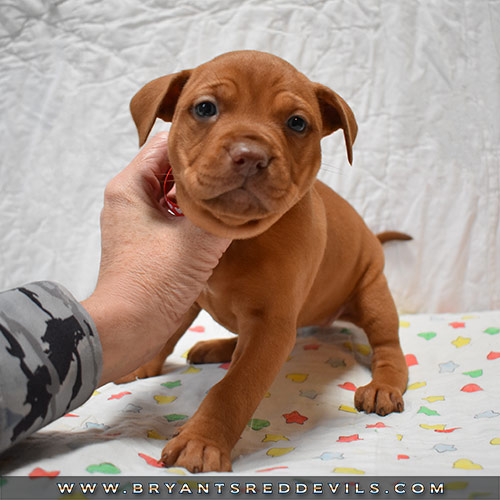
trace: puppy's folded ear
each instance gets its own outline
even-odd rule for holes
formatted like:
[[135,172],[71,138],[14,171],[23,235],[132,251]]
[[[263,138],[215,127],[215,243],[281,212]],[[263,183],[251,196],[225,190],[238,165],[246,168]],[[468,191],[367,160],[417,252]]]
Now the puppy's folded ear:
[[320,84],[315,84],[315,91],[319,104],[321,112],[323,124],[323,136],[329,135],[341,127],[343,130],[349,163],[352,164],[352,146],[356,138],[358,127],[353,113],[351,109],[341,97],[329,88]]
[[138,131],[139,137],[139,145],[141,146],[145,143],[157,117],[161,118],[165,121],[172,121],[176,104],[183,88],[191,74],[191,70],[183,70],[183,71],[155,79],[144,86],[132,99],[130,105],[130,110]]

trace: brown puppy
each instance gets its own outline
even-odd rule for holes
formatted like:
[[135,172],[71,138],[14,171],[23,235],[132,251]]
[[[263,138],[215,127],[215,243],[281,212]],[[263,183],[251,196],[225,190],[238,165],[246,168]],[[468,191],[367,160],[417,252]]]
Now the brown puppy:
[[321,163],[320,138],[342,128],[350,163],[357,126],[351,109],[334,91],[311,81],[284,60],[269,54],[251,51],[226,53],[199,67],[156,79],[140,90],[131,102],[131,110],[143,145],[157,117],[172,122],[169,140],[169,156],[176,181],[178,203],[187,217],[202,228],[234,240],[213,273],[204,292],[186,316],[184,324],[157,358],[121,381],[158,374],[166,356],[202,308],[227,329],[239,335],[237,339],[203,341],[190,350],[189,359],[192,363],[232,361],[225,378],[211,389],[195,414],[165,446],[161,459],[166,466],[179,465],[193,472],[231,470],[230,454],[241,433],[294,346],[298,326],[329,324],[335,317],[351,321],[365,330],[373,351],[372,367],[373,381],[355,392],[356,409],[383,415],[403,409],[403,396],[407,383],[407,367],[398,340],[398,316],[383,273],[384,261],[381,244],[352,207],[331,189],[315,179]]

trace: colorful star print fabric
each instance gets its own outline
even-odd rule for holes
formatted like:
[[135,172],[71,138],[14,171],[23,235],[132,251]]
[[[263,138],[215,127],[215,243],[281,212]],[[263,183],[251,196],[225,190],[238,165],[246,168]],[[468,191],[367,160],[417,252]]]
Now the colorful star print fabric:
[[[329,328],[309,328],[299,332],[295,348],[246,427],[232,454],[234,474],[241,475],[490,475],[500,475],[500,424],[500,311],[461,315],[407,315],[400,318],[400,336],[409,369],[409,379],[404,412],[383,417],[357,412],[353,404],[354,390],[370,381],[370,348],[363,332],[348,323],[337,323]],[[229,364],[188,365],[185,354],[197,341],[231,335],[202,313],[168,359],[160,376],[123,385],[109,384],[97,390],[87,403],[51,424],[0,457],[0,473],[37,476],[78,475],[169,475],[190,474],[183,469],[162,467],[158,460],[165,442],[196,410],[208,390],[224,376]]]

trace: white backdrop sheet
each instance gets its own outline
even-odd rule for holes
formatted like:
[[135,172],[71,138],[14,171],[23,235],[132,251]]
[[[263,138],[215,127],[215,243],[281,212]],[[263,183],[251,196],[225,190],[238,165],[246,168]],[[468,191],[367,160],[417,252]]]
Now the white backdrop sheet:
[[82,299],[91,292],[97,273],[99,253],[98,217],[105,183],[130,161],[137,149],[137,136],[127,107],[131,97],[147,80],[201,63],[224,51],[256,48],[284,57],[314,80],[322,82],[340,93],[352,107],[361,127],[354,149],[354,167],[348,167],[340,133],[324,139],[324,163],[320,177],[351,202],[363,215],[373,230],[400,229],[413,235],[415,243],[388,248],[388,276],[400,309],[406,312],[446,312],[500,308],[500,6],[498,1],[461,0],[434,2],[270,0],[146,1],[132,0],[88,1],[0,0],[0,124],[1,234],[0,287],[4,288],[35,279],[57,279]]
[[[81,300],[90,294],[96,281],[99,258],[99,215],[105,183],[129,162],[137,150],[137,135],[127,107],[130,99],[141,86],[155,77],[199,64],[223,52],[239,49],[267,50],[288,60],[311,78],[329,86],[342,95],[354,110],[360,129],[354,148],[354,166],[348,166],[340,132],[323,140],[324,157],[320,177],[355,206],[373,230],[401,229],[415,237],[411,243],[392,243],[386,246],[387,275],[400,312],[423,314],[427,322],[440,317],[446,333],[449,329],[447,316],[432,316],[444,312],[460,318],[470,311],[500,310],[500,4],[498,0],[411,1],[247,0],[167,1],[111,0],[0,0],[0,290],[42,278],[61,282]],[[367,455],[364,438],[358,444],[359,460],[352,460],[349,467],[379,473],[386,444],[374,440]],[[471,343],[459,370],[471,371],[479,353]],[[484,456],[498,463],[498,450],[485,435]],[[419,360],[429,355],[430,342],[410,346]],[[464,408],[457,404],[449,425],[463,426]],[[104,440],[111,453],[120,454],[124,441]],[[328,451],[317,448],[312,454],[337,453],[338,428]],[[411,412],[389,418],[395,435],[397,423],[412,416]],[[195,377],[189,387],[196,395],[207,389]],[[138,382],[135,390],[149,398],[149,382]],[[466,454],[462,457],[494,473],[481,459]],[[481,434],[489,418],[470,420]],[[404,458],[387,465],[387,473],[399,471]],[[498,416],[498,389],[492,386],[496,399],[491,416]],[[498,327],[498,314],[494,318],[481,328]],[[256,471],[245,460],[238,470]],[[208,317],[203,322],[208,331],[216,326]],[[471,446],[472,434],[466,435],[461,442]],[[254,449],[253,444],[241,448],[243,455]],[[421,429],[410,437],[419,444]],[[72,452],[76,457],[83,451],[76,444]],[[440,444],[460,447],[447,438]],[[448,390],[444,387],[427,395],[434,396]],[[103,416],[93,412],[95,422],[102,422]],[[420,460],[421,471],[433,469]],[[337,406],[336,389],[329,394]],[[168,128],[167,124],[156,124],[155,130]],[[377,417],[364,417],[366,421],[376,423]],[[423,332],[436,330],[430,326],[423,327]]]

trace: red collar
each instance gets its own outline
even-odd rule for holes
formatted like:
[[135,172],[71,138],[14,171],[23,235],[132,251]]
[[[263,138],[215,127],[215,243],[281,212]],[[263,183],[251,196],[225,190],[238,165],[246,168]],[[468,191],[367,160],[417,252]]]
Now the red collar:
[[182,211],[175,201],[167,197],[168,193],[173,189],[175,183],[174,178],[172,171],[172,168],[170,168],[167,173],[163,185],[163,189],[164,197],[169,213],[175,216],[184,216]]

